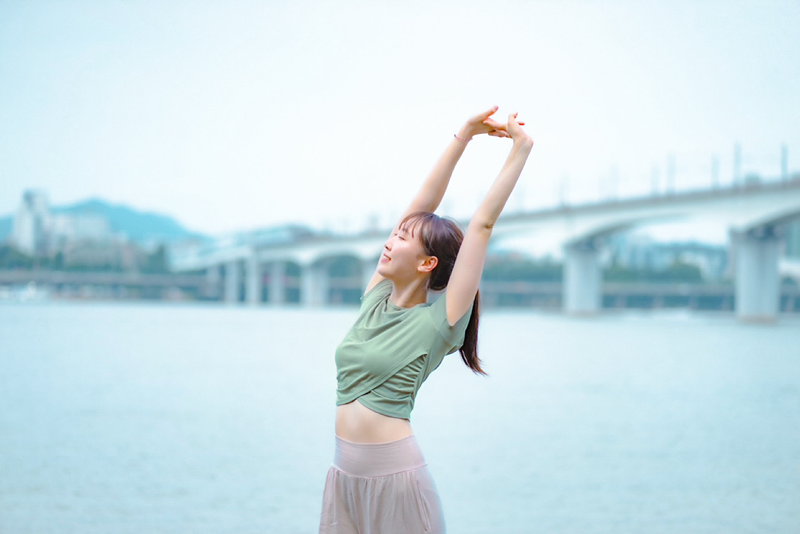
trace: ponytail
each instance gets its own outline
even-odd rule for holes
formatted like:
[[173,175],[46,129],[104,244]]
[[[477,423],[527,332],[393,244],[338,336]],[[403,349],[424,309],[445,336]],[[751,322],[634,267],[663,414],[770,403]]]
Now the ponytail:
[[[431,291],[443,291],[447,286],[464,236],[456,221],[446,218],[440,217],[431,212],[419,211],[407,215],[401,222],[400,227],[408,223],[412,226],[412,236],[414,236],[413,229],[418,226],[419,232],[418,237],[426,254],[438,258],[438,264],[432,271],[427,283],[427,289]],[[478,289],[475,295],[473,306],[466,330],[463,344],[459,349],[463,361],[475,374],[489,376],[481,367],[481,361],[477,355],[479,315],[480,311],[480,293]]]
[[479,316],[480,310],[480,293],[479,289],[476,293],[472,311],[465,333],[465,337],[463,345],[459,350],[462,360],[471,370],[477,374],[487,376],[489,375],[481,368],[481,361],[477,353]]

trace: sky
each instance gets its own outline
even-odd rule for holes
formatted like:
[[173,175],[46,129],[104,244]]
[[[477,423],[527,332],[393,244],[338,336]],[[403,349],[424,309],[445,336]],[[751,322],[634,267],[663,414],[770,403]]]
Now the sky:
[[[790,174],[800,170],[800,1],[595,1],[390,2],[56,1],[1,1],[0,12],[0,216],[15,212],[25,189],[45,189],[52,205],[65,205],[92,197],[173,216],[189,229],[215,235],[290,222],[349,233],[374,223],[389,227],[404,210],[455,133],[468,117],[497,104],[499,121],[516,111],[536,144],[505,210],[532,209],[665,191],[667,160],[675,161],[675,190],[711,187],[713,159],[719,160],[719,184],[732,183],[734,145],[741,145],[742,172],[778,178],[783,145],[787,148]],[[505,161],[512,141],[481,136],[471,142],[456,169],[438,213],[461,219],[472,215]],[[724,242],[727,230],[682,224],[645,227],[639,231],[663,238],[689,236]]]

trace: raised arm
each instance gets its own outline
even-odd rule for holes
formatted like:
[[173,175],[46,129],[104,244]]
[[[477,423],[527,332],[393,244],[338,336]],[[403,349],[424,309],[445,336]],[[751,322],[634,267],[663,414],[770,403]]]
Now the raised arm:
[[[452,139],[415,196],[396,223],[395,229],[407,215],[416,211],[423,211],[434,212],[438,207],[446,191],[454,169],[465,149],[466,145],[475,135],[486,134],[496,137],[510,137],[505,125],[497,122],[490,118],[497,110],[497,105],[488,110],[471,117],[459,130]],[[376,271],[365,289],[365,294],[384,278]]]
[[494,226],[518,180],[533,145],[533,141],[521,128],[515,113],[509,116],[507,130],[513,140],[513,147],[504,165],[483,201],[471,219],[467,229],[452,271],[445,295],[448,321],[453,326],[471,307],[478,289],[490,238]]
[[468,142],[476,135],[485,133],[498,137],[510,137],[501,124],[489,118],[499,109],[495,106],[490,109],[472,117],[464,124],[450,142],[416,195],[400,219],[413,212],[418,211],[434,212],[439,205],[446,191],[454,169],[465,149]]

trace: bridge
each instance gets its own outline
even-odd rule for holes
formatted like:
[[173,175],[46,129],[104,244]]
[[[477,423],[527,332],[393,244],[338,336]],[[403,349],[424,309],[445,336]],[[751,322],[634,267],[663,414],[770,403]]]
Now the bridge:
[[[561,243],[564,253],[563,308],[566,313],[578,315],[598,313],[601,308],[602,272],[599,257],[608,236],[648,224],[670,222],[699,222],[716,224],[728,228],[735,271],[735,310],[738,318],[745,321],[770,321],[777,317],[779,306],[779,254],[786,224],[800,217],[800,178],[790,180],[739,184],[729,187],[602,201],[579,205],[563,205],[546,209],[504,215],[499,218],[493,232],[493,241],[522,236],[531,237],[542,236]],[[365,287],[372,275],[391,228],[348,235],[317,236],[286,232],[261,240],[258,236],[225,238],[206,246],[188,245],[172,247],[168,254],[173,272],[205,271],[210,285],[221,284],[225,302],[239,302],[241,285],[244,280],[244,301],[252,305],[260,305],[265,271],[268,275],[269,304],[285,303],[286,266],[291,263],[300,267],[300,301],[309,307],[327,304],[332,282],[328,270],[335,260],[346,256],[361,262],[361,288]],[[458,223],[465,229],[470,221],[462,220]]]

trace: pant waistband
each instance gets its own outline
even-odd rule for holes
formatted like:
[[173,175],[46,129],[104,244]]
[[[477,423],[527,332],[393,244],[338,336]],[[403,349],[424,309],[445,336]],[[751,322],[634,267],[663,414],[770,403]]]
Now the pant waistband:
[[336,448],[333,466],[343,472],[351,475],[369,477],[389,475],[418,468],[427,465],[414,435],[395,441],[380,443],[357,443],[345,440],[336,435]]

